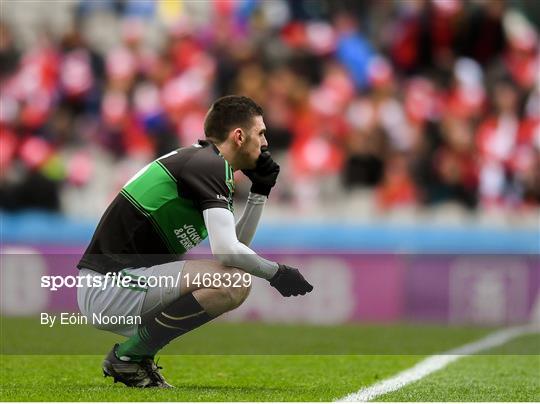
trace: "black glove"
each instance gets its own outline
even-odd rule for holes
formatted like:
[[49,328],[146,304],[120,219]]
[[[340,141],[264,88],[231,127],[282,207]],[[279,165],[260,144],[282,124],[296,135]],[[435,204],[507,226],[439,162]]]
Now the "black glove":
[[307,282],[298,269],[280,264],[277,272],[269,281],[271,286],[275,288],[285,297],[304,295],[312,291],[313,290],[313,286]]
[[271,188],[275,185],[280,169],[279,165],[273,160],[270,153],[266,147],[260,149],[262,152],[259,157],[255,169],[243,170],[241,171],[252,181],[251,192],[262,195],[269,196]]

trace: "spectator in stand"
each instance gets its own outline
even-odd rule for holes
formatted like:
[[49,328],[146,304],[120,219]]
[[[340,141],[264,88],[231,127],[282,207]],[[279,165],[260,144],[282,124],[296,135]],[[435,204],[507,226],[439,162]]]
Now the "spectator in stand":
[[538,75],[535,88],[530,94],[525,106],[525,113],[520,125],[518,134],[517,145],[514,151],[511,162],[511,166],[514,173],[514,187],[518,195],[518,201],[522,200],[525,207],[539,206],[540,200],[540,77]]
[[503,29],[502,19],[505,11],[505,3],[502,1],[489,1],[485,2],[475,2],[472,6],[470,12],[464,15],[460,32],[457,33],[456,44],[456,49],[459,54],[474,59],[484,67],[488,66],[494,62],[500,57],[505,45],[505,35]]
[[495,83],[492,96],[490,97],[493,101],[493,113],[480,124],[476,138],[480,161],[480,195],[484,204],[488,206],[502,205],[508,202],[512,192],[510,185],[512,178],[511,159],[517,145],[520,120],[518,112],[518,92],[512,81],[508,79],[501,79]]
[[456,201],[467,207],[472,208],[476,207],[477,201],[476,191],[478,184],[478,179],[477,164],[474,146],[474,133],[470,121],[464,119],[448,116],[442,126],[443,143],[436,152],[433,161],[433,168],[437,181],[433,191],[432,202],[443,200]]
[[17,68],[19,62],[20,56],[19,52],[16,48],[13,40],[13,36],[11,31],[8,25],[4,22],[0,21],[0,80],[2,80],[6,77],[14,73]]

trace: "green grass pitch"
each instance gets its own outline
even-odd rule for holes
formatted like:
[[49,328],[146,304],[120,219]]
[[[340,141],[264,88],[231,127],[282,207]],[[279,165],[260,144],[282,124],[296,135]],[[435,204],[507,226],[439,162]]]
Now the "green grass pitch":
[[[311,326],[214,323],[202,328],[170,344],[159,358],[165,376],[177,389],[167,391],[130,389],[102,377],[100,368],[101,360],[114,341],[122,339],[115,335],[85,327],[72,327],[47,329],[36,324],[36,320],[2,318],[1,323],[2,353],[0,367],[0,400],[5,401],[331,401],[368,386],[410,367],[428,355],[480,338],[492,330],[488,329],[409,325]],[[376,401],[540,401],[540,336],[535,333],[485,353],[460,359],[444,369],[393,393],[378,397]]]

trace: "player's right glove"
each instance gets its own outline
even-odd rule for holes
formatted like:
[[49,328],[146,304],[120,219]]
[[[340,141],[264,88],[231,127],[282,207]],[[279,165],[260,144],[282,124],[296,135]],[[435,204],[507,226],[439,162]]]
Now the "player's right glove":
[[286,265],[280,264],[277,272],[269,281],[271,286],[275,288],[285,297],[304,295],[312,291],[314,286],[307,282],[298,269]]
[[264,147],[257,161],[256,169],[244,170],[241,171],[252,181],[251,192],[262,195],[269,196],[270,190],[275,184],[280,171],[280,167],[272,158],[270,153],[266,147]]

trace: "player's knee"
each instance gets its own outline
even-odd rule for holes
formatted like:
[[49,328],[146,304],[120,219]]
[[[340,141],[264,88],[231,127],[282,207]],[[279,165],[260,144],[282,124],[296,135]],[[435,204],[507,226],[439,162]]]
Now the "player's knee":
[[239,286],[237,287],[232,287],[224,288],[223,292],[225,296],[226,303],[228,310],[232,310],[240,306],[246,299],[249,293],[250,288],[245,286]]
[[235,308],[241,305],[247,298],[251,290],[251,285],[247,285],[243,284],[241,285],[242,286],[229,288],[230,289],[232,289],[231,294],[232,292],[231,302],[232,300],[233,308]]
[[[251,285],[243,282],[234,282],[233,284],[226,287],[222,287],[220,291],[227,307],[231,310],[238,307],[245,301],[249,294],[251,289]],[[234,270],[230,272],[234,273],[233,274],[237,273],[241,275],[245,273],[240,270]]]

